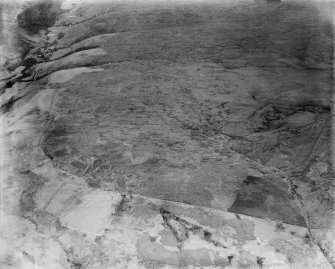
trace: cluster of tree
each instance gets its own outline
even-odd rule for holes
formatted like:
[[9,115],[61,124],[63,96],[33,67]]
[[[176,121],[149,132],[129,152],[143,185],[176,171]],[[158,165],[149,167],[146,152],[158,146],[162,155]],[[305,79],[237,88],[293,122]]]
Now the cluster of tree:
[[60,11],[59,1],[46,0],[42,0],[44,1],[39,1],[32,4],[23,10],[17,17],[18,21],[18,25],[29,32],[33,33],[37,33],[41,30],[50,27],[55,23]]

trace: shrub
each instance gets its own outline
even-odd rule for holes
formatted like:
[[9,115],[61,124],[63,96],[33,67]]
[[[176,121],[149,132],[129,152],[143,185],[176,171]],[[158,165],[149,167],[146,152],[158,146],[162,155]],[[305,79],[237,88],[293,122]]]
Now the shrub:
[[60,39],[64,37],[64,33],[63,32],[59,32],[57,35],[57,39]]

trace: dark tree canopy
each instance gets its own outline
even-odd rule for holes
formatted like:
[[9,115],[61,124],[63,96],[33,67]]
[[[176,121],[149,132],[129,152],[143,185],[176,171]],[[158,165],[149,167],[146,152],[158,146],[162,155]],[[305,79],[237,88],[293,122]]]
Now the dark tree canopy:
[[52,26],[55,22],[60,11],[58,1],[45,0],[43,1],[39,1],[26,8],[23,12],[19,14],[18,19],[18,23],[20,27],[28,31],[33,33],[37,33],[41,30]]

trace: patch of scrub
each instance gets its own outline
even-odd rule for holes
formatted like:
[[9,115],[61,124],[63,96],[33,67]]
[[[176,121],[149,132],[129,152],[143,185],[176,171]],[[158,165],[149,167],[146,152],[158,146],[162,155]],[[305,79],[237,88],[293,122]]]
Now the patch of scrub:
[[72,69],[62,70],[52,73],[49,78],[49,82],[50,84],[63,83],[68,81],[81,74],[86,73],[101,71],[104,71],[104,69],[99,68],[93,69],[85,67],[79,67],[81,68],[76,68]]

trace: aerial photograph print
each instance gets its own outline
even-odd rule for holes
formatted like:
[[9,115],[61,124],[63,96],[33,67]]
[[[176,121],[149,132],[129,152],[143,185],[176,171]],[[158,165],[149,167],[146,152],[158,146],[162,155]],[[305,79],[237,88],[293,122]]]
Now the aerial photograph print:
[[335,0],[0,0],[0,269],[335,269],[335,85],[334,81],[335,31]]

